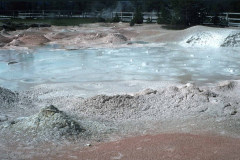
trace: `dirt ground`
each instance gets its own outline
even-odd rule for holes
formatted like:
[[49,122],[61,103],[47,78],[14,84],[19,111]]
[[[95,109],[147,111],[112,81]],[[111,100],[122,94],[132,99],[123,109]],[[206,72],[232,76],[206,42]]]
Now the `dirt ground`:
[[90,146],[83,148],[85,149],[71,151],[69,148],[63,148],[61,153],[54,155],[46,157],[34,157],[34,159],[61,159],[102,160],[165,160],[185,160],[189,159],[194,160],[239,160],[240,152],[239,154],[240,144],[240,140],[228,137],[224,137],[211,135],[202,135],[180,134],[160,134],[158,135],[147,135],[138,137],[126,138],[126,139],[108,143],[98,144],[94,146]]
[[[0,94],[2,103],[0,115],[0,155],[1,159],[126,159],[130,160],[135,159],[205,159],[209,160],[214,159],[226,159],[233,160],[238,159],[240,124],[239,92],[240,85],[239,81],[227,81],[211,86],[196,86],[191,84],[183,85],[176,85],[155,90],[149,89],[130,95],[100,95],[88,98],[84,98],[71,96],[63,96],[59,95],[58,86],[54,89],[46,88],[37,88],[27,91],[21,92],[17,94],[9,90],[1,89]],[[49,109],[41,110],[42,106],[46,106],[50,104],[56,105],[59,109]],[[79,130],[75,126],[81,126],[80,132],[80,136],[75,137],[76,130],[79,134]],[[70,90],[76,94],[77,91]]]
[[[209,39],[213,38],[212,35],[208,35],[205,31],[217,32],[219,33],[239,31],[239,28],[214,28],[201,26],[197,26],[183,30],[174,30],[166,29],[160,25],[154,24],[150,24],[138,25],[131,27],[126,23],[98,23],[94,24],[90,24],[78,26],[58,27],[54,26],[47,28],[30,28],[30,29],[11,32],[2,31],[0,35],[0,43],[2,48],[9,49],[25,49],[48,44],[49,45],[58,45],[60,48],[72,50],[72,49],[89,48],[101,48],[118,47],[141,46],[139,42],[158,43],[175,42],[179,42],[183,41],[194,33],[207,34],[207,38]],[[199,41],[198,35],[192,37],[193,40]]]

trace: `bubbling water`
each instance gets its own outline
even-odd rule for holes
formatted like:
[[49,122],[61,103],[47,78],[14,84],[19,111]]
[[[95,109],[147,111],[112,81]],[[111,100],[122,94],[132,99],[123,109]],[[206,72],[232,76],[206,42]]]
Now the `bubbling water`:
[[[12,89],[18,89],[22,86],[32,86],[40,84],[55,83],[88,82],[102,82],[131,81],[135,80],[144,81],[169,81],[186,83],[190,82],[201,83],[208,83],[223,80],[238,79],[240,75],[240,56],[238,48],[187,48],[179,46],[172,46],[165,45],[157,47],[119,48],[96,49],[66,50],[53,49],[48,47],[45,47],[37,49],[33,52],[28,54],[15,51],[5,50],[0,50],[0,86]],[[18,62],[11,64],[8,62]]]

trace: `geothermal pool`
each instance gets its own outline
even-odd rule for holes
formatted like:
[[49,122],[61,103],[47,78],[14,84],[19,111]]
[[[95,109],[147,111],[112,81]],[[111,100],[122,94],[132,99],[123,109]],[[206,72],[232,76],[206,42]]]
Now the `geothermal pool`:
[[[108,82],[131,81],[135,80],[142,81],[168,81],[184,83],[192,82],[197,83],[209,83],[222,80],[239,79],[240,75],[240,55],[239,48],[188,48],[175,45],[161,45],[157,46],[140,47],[124,48],[92,49],[70,50],[55,49],[51,47],[43,47],[28,52],[9,50],[0,50],[0,86],[15,90],[24,89],[28,86],[32,86],[40,84],[55,83],[68,83],[75,82],[79,83],[90,82]],[[9,62],[18,62],[10,65]]]

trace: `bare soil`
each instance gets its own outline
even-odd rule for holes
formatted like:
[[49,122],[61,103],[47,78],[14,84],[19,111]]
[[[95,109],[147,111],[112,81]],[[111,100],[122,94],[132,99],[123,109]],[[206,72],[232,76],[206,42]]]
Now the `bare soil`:
[[46,157],[42,156],[38,157],[34,157],[34,159],[42,159],[46,158],[53,159],[75,159],[108,160],[112,159],[119,160],[184,160],[188,159],[195,160],[239,160],[240,152],[239,154],[240,146],[240,139],[236,139],[228,137],[215,136],[211,135],[202,135],[180,134],[161,134],[157,135],[147,135],[138,137],[126,138],[126,139],[108,143],[98,144],[94,146],[85,147],[84,149],[71,151],[71,149],[67,148],[63,148],[60,154]]
[[1,33],[0,39],[0,43],[2,48],[11,49],[11,48],[18,49],[26,49],[23,47],[31,48],[45,44],[55,44],[64,49],[94,48],[101,48],[135,46],[140,46],[142,45],[131,42],[141,41],[151,43],[168,43],[181,42],[194,33],[204,33],[207,31],[219,32],[232,31],[240,31],[236,28],[214,28],[201,26],[197,26],[183,30],[170,30],[166,29],[160,25],[154,24],[149,24],[139,25],[131,27],[126,23],[97,23],[95,24],[89,24],[78,26],[58,27],[54,26],[47,28],[32,28],[25,30],[16,31],[10,32],[5,31]]

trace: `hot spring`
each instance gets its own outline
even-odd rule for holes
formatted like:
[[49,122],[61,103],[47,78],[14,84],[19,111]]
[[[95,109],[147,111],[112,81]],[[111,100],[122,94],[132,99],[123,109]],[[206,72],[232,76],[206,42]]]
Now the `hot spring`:
[[26,52],[11,50],[0,50],[0,86],[15,90],[19,90],[41,84],[70,83],[104,82],[108,82],[113,84],[117,82],[139,81],[148,82],[153,82],[164,81],[182,83],[188,83],[190,82],[202,84],[211,83],[224,80],[240,79],[240,59],[239,48],[197,48],[183,47],[176,45],[160,45],[158,46],[124,48],[113,48],[69,50],[54,49],[53,47],[42,47],[27,53]]

